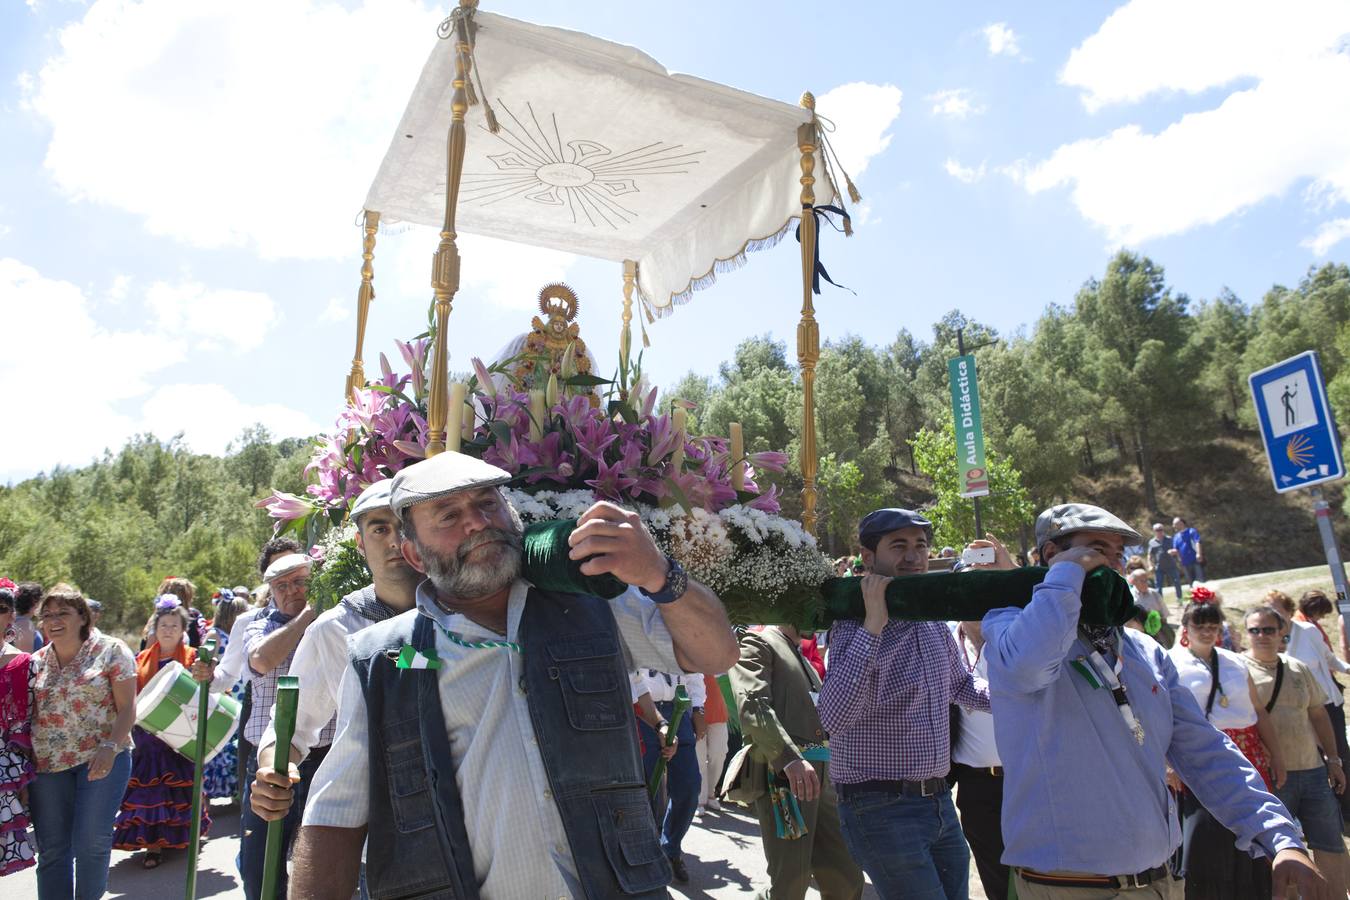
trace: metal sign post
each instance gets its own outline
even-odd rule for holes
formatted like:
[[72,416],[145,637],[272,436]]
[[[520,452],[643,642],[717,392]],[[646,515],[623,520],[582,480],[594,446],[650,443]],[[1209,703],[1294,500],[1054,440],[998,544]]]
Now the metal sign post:
[[1339,434],[1329,405],[1317,351],[1307,351],[1250,375],[1249,381],[1275,490],[1280,493],[1312,487],[1314,513],[1337,595],[1337,605],[1344,621],[1350,621],[1350,602],[1343,565],[1330,519],[1330,509],[1316,486],[1345,476]]

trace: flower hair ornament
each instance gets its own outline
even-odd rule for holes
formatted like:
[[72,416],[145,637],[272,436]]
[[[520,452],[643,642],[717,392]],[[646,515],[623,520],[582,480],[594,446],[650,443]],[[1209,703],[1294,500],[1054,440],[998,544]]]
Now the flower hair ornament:
[[214,605],[219,605],[224,602],[234,600],[234,591],[229,588],[223,588],[213,594],[212,601]]
[[7,577],[0,577],[0,589],[9,589],[13,590],[17,588],[16,583]]
[[1198,603],[1214,603],[1216,595],[1212,589],[1202,586],[1198,586],[1192,589],[1191,600]]
[[167,610],[177,608],[181,606],[181,600],[175,595],[166,593],[157,597],[154,604],[157,611]]

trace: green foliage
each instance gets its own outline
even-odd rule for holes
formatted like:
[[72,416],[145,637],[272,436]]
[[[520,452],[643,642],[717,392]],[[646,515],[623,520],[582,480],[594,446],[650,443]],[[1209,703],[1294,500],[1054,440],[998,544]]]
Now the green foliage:
[[[934,527],[934,543],[938,546],[948,545],[959,547],[978,537],[974,527],[974,508],[972,500],[960,497],[956,439],[953,424],[949,419],[938,430],[922,429],[913,440],[916,461],[920,470],[932,478],[936,500],[927,510]],[[1036,509],[1021,481],[1020,474],[1003,454],[991,449],[986,454],[991,494],[981,499],[982,525],[986,533],[992,533],[1011,546],[1022,526],[1036,514]]]
[[193,453],[178,436],[164,442],[149,434],[132,437],[123,448],[80,470],[60,468],[11,487],[0,487],[0,573],[17,581],[34,580],[46,586],[66,580],[103,603],[109,628],[142,625],[160,581],[170,575],[186,577],[197,586],[200,606],[220,587],[258,582],[255,566],[258,547],[273,534],[270,519],[252,505],[276,486],[304,492],[302,470],[310,452],[308,442],[293,439],[274,444],[262,425],[246,429],[223,458]]

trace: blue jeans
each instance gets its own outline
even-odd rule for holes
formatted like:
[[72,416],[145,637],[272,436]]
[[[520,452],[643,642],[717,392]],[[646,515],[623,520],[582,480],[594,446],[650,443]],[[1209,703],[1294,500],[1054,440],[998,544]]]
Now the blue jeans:
[[1165,586],[1169,581],[1174,587],[1176,596],[1179,601],[1183,598],[1182,586],[1180,573],[1176,567],[1167,568],[1157,567],[1155,571],[1155,588],[1161,596],[1165,591]]
[[[682,841],[691,826],[702,790],[702,778],[696,752],[696,743],[691,714],[685,713],[677,732],[678,744],[677,753],[667,762],[667,793],[669,798],[661,828],[661,845],[668,858],[675,860],[682,858]],[[646,723],[638,720],[644,748],[644,769],[649,777],[660,755],[660,738]],[[668,720],[673,714],[673,702],[656,703],[659,712]]]
[[1199,561],[1189,563],[1180,563],[1184,579],[1189,583],[1203,582],[1205,579],[1204,567]]
[[[260,900],[262,890],[268,822],[257,816],[251,809],[251,784],[256,773],[257,762],[256,753],[248,757],[240,822],[241,830],[240,849],[236,860],[247,900]],[[312,751],[299,766],[301,781],[294,786],[292,804],[282,824],[281,863],[278,870],[276,900],[283,900],[287,897],[288,875],[286,864],[290,848],[301,822],[309,788],[318,767],[328,750],[326,746]]]
[[[41,900],[96,900],[104,894],[108,878],[114,830],[114,820],[123,799],[131,772],[131,751],[117,753],[108,776],[91,782],[88,777],[88,763],[54,773],[39,773],[29,792],[35,834],[39,849],[37,870],[38,892]],[[74,864],[74,881],[72,885],[72,860]]]
[[1283,787],[1274,789],[1274,793],[1301,825],[1308,847],[1323,853],[1345,853],[1345,848],[1341,836],[1341,815],[1338,801],[1329,784],[1326,766],[1320,766],[1314,769],[1289,771]]
[[854,795],[847,801],[840,797],[839,811],[844,841],[853,857],[870,878],[881,897],[911,900],[968,900],[970,850],[960,827],[950,790],[934,796],[924,797],[877,792]]

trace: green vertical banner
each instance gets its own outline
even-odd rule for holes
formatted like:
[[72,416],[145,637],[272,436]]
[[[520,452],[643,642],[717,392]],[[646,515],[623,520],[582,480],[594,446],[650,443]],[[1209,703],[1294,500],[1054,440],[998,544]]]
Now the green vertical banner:
[[974,356],[968,354],[949,360],[949,372],[957,449],[960,496],[968,498],[987,496],[990,492],[985,457],[979,399],[976,378],[976,365]]

